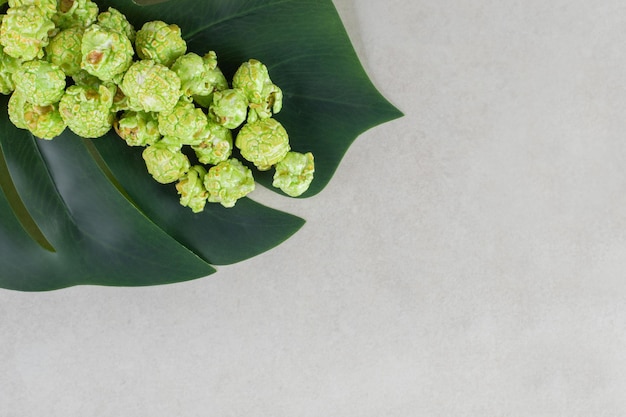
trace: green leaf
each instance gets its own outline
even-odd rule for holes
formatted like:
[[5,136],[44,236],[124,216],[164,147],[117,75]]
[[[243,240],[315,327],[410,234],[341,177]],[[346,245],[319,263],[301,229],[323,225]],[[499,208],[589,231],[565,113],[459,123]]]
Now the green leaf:
[[[90,156],[83,140],[72,135],[65,135],[52,142],[39,141],[26,132],[13,130],[6,122],[1,124],[0,144],[12,181],[29,215],[54,250],[44,247],[27,233],[14,213],[9,199],[13,197],[5,193],[0,200],[0,215],[2,219],[0,234],[0,270],[2,287],[23,290],[45,290],[80,284],[125,285],[142,285],[161,284],[206,276],[214,272],[213,268],[158,227],[127,201],[107,178]],[[1,104],[6,105],[7,100],[3,99]]]
[[[303,219],[259,205],[248,198],[240,200],[232,210],[212,203],[199,215],[180,205],[174,186],[157,184],[147,173],[139,149],[129,147],[113,133],[96,140],[82,139],[68,132],[52,141],[42,141],[8,122],[5,97],[0,102],[3,109],[0,118],[0,189],[0,287],[22,290],[46,290],[81,284],[133,286],[162,284],[204,277],[216,271],[212,266],[238,262],[269,250],[287,239],[303,225]],[[289,132],[292,150],[314,153],[316,165],[316,177],[305,197],[318,193],[328,184],[348,148],[363,131],[402,115],[374,87],[360,64],[331,0],[134,0],[104,0],[97,2],[102,10],[113,6],[126,15],[137,29],[149,20],[161,20],[179,25],[191,51],[201,54],[216,50],[220,67],[229,80],[241,62],[254,58],[266,63],[273,80],[284,92],[283,110],[275,116]],[[258,182],[271,188],[271,172],[254,174]]]

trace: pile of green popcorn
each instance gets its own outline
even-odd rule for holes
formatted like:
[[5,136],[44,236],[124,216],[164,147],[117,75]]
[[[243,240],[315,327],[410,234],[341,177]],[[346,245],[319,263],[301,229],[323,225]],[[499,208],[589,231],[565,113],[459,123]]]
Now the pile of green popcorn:
[[281,110],[283,94],[280,88],[271,82],[266,65],[252,58],[237,69],[230,85],[218,66],[216,52],[210,51],[203,56],[188,51],[178,26],[160,21],[148,21],[137,31],[121,12],[113,8],[101,12],[93,0],[8,0],[8,9],[0,17],[0,93],[9,95],[8,112],[10,121],[20,129],[27,129],[36,137],[49,140],[59,135],[67,128],[82,138],[99,138],[113,129],[130,146],[144,146],[142,155],[148,171],[157,182],[164,184],[174,183],[182,204],[196,213],[201,212],[209,201],[229,208],[256,188],[252,171],[232,155],[235,146],[241,156],[261,171],[275,169],[273,185],[294,198],[307,190],[313,178],[314,164],[313,154],[292,151],[286,129],[272,116]]

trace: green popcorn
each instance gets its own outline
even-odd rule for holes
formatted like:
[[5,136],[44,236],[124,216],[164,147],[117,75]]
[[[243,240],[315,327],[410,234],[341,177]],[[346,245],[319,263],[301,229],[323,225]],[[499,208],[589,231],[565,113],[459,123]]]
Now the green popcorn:
[[177,192],[180,196],[180,205],[191,208],[194,213],[202,212],[207,202],[208,193],[204,185],[204,178],[207,172],[205,168],[199,165],[195,165],[190,168],[187,174],[182,177],[176,185]]
[[60,135],[66,129],[66,124],[59,111],[57,103],[50,105],[40,106],[27,102],[24,111],[24,121],[28,129],[36,136],[42,139],[50,140]]
[[281,161],[276,164],[276,169],[273,178],[273,186],[281,189],[283,192],[292,197],[297,197],[304,193],[309,187],[313,179],[314,173],[314,156],[309,152],[305,154],[295,152],[289,152]]
[[129,22],[125,16],[115,8],[109,7],[106,12],[101,12],[97,17],[97,22],[101,27],[124,34],[132,42],[134,42],[136,33],[135,29]]
[[[27,6],[33,5],[45,10],[50,14],[54,14],[57,10],[57,0],[8,0],[8,5],[11,8]],[[4,3],[7,3],[5,0]]]
[[[171,68],[178,75],[181,80],[182,88],[181,86],[182,93],[188,96],[197,96],[201,98],[205,98],[212,97],[213,92],[228,89],[228,84],[226,79],[221,71],[217,66],[217,58],[214,51],[211,51],[202,57],[194,53],[188,53],[179,57],[172,65]],[[209,107],[207,105],[202,107]]]
[[175,60],[186,52],[187,48],[186,42],[182,38],[180,28],[174,24],[168,24],[162,21],[151,21],[145,23],[140,30],[136,32],[135,46],[138,56],[142,59],[149,59],[168,67],[173,64]]
[[27,101],[26,97],[18,92],[14,92],[11,96],[8,103],[8,112],[9,118],[14,125],[19,128],[28,130],[36,136],[45,139],[51,139],[61,134],[66,126],[58,110],[56,103],[51,105],[43,106],[39,106]]
[[6,14],[3,18],[0,30],[0,43],[4,48],[4,52],[11,56],[25,61],[43,57],[44,53],[43,48],[49,43],[49,32],[53,30],[55,26],[51,18],[47,15],[45,11],[34,5],[28,5],[28,6],[14,7],[9,8]]
[[229,90],[217,91],[213,94],[213,102],[209,109],[209,116],[215,121],[225,127],[230,129],[234,129],[241,125],[245,120],[247,114],[248,102],[244,94],[239,89],[227,89]]
[[81,47],[82,60],[81,67],[89,73],[104,81],[110,81],[124,73],[131,65],[134,52],[131,42],[126,35],[113,30],[100,27],[98,24],[93,24],[84,31]]
[[209,108],[213,101],[213,93],[217,91],[223,91],[229,89],[228,82],[220,69],[217,65],[217,57],[214,51],[211,51],[204,55],[202,59],[205,65],[205,74],[201,80],[202,90],[193,94],[194,101],[201,106],[205,108]]
[[287,132],[279,122],[272,118],[260,119],[252,123],[248,123],[243,126],[237,135],[235,142],[235,146],[240,149],[242,157],[251,162],[260,170],[263,171],[270,169],[273,165],[281,161],[290,150],[289,139]]
[[188,53],[177,58],[175,62],[171,65],[171,70],[177,74],[181,81],[181,91],[184,95],[189,96],[196,94],[209,94],[209,91],[206,92],[204,79],[207,69],[201,57],[194,53]]
[[248,99],[250,108],[249,116],[249,121],[254,121],[258,118],[267,118],[271,117],[273,113],[277,113],[281,110],[283,97],[282,90],[271,81],[267,67],[258,60],[251,59],[247,62],[243,63],[234,74],[232,83],[233,88],[237,88],[242,90]]
[[50,62],[60,67],[67,76],[73,76],[81,70],[81,62],[82,58],[81,49],[82,40],[84,29],[80,27],[73,27],[63,30],[50,39],[49,44],[45,47],[46,59]]
[[66,84],[66,77],[63,71],[55,64],[41,60],[35,60],[24,63],[21,69],[16,72],[13,76],[16,88],[20,93],[27,97],[29,101],[36,105],[45,106],[59,101],[63,95]]
[[9,120],[17,127],[21,129],[28,129],[28,128],[24,119],[24,110],[26,106],[27,102],[26,98],[18,92],[14,92],[10,97],[8,103],[8,112]]
[[141,153],[148,171],[157,182],[164,184],[171,183],[183,177],[190,170],[190,163],[187,157],[181,151],[179,147],[168,144],[162,141],[159,141],[149,146]]
[[13,75],[19,68],[21,62],[17,59],[5,54],[2,47],[0,47],[0,93],[6,95],[11,94],[15,88],[15,84],[13,80]]
[[204,178],[204,184],[209,194],[208,201],[220,203],[223,206],[229,208],[234,206],[237,200],[244,197],[255,189],[255,184],[251,170],[243,165],[239,160],[231,158],[216,165],[210,168]]
[[125,140],[129,146],[144,146],[151,145],[161,139],[161,135],[158,129],[158,123],[156,114],[140,111],[126,111],[114,123],[115,130],[120,137]]
[[151,60],[143,60],[133,63],[124,75],[121,87],[124,93],[129,99],[131,105],[131,109],[152,112],[171,111],[177,103],[181,95],[180,90],[180,80],[176,74],[168,68]]
[[212,121],[209,121],[201,136],[202,140],[198,145],[192,146],[196,156],[201,163],[214,165],[226,160],[231,156],[233,146],[232,131]]
[[79,136],[86,138],[97,138],[103,136],[111,129],[115,115],[110,111],[115,93],[116,89],[115,85],[110,83],[102,84],[98,87],[75,85],[68,87],[59,104],[59,110],[63,118],[70,130]]
[[51,18],[57,11],[57,0],[9,0],[8,2],[10,8],[14,8],[28,6],[36,6],[45,13],[47,17]]
[[191,99],[182,97],[171,111],[158,113],[158,127],[161,134],[165,136],[172,136],[178,138],[181,144],[192,145],[199,144],[202,140],[201,135],[208,123],[208,119],[201,109],[195,107]]
[[58,12],[52,17],[57,28],[64,29],[75,26],[86,28],[96,21],[99,11],[98,7],[92,0],[58,0]]

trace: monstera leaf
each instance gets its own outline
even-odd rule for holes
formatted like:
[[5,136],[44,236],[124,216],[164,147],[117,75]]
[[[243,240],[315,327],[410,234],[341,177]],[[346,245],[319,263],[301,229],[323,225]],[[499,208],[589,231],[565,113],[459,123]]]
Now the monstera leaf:
[[[0,287],[28,291],[50,290],[80,284],[131,286],[163,284],[203,277],[215,272],[213,265],[230,264],[255,256],[283,242],[303,225],[305,220],[261,205],[247,198],[240,200],[232,210],[212,203],[199,215],[179,205],[174,186],[157,184],[147,173],[139,150],[128,146],[113,133],[95,140],[82,139],[68,131],[52,141],[44,141],[14,127],[8,120],[6,109],[8,98],[2,97],[0,107],[0,203]],[[293,150],[314,153],[316,164],[316,178],[304,197],[319,193],[331,178],[347,149],[361,132],[402,115],[373,86],[359,62],[331,0],[97,0],[101,10],[111,7],[118,8],[138,29],[145,21],[160,20],[179,25],[191,51],[201,54],[213,49],[228,80],[242,62],[254,57],[267,65],[273,80],[284,92],[284,108],[276,117],[288,130]],[[271,188],[271,174],[254,173],[257,182]]]

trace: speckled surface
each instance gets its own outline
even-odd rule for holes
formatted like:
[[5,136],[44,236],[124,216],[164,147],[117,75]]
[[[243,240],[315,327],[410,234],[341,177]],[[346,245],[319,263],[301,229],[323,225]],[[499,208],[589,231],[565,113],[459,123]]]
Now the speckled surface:
[[258,188],[253,198],[307,218],[305,228],[278,248],[201,280],[168,286],[138,289],[82,287],[35,295],[0,290],[0,417],[146,416],[375,417],[445,416],[508,417],[623,417],[626,413],[626,121],[626,4],[620,1],[456,0],[334,0],[367,72],[386,97],[403,111],[406,117],[368,131],[356,140],[329,186],[314,198],[293,201]]

